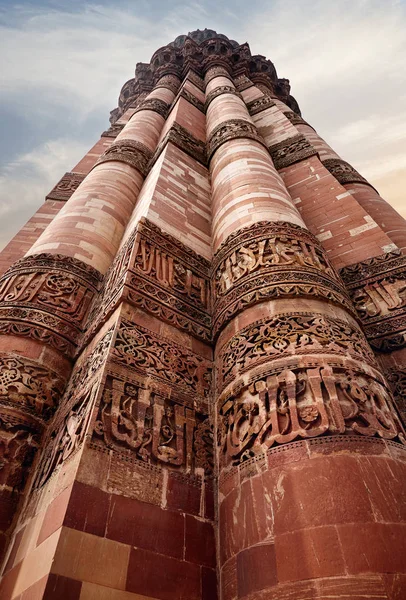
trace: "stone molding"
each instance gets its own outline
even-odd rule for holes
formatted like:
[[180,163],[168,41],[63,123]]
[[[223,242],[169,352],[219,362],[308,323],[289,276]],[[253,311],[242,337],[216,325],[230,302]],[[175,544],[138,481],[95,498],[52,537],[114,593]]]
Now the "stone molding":
[[316,150],[303,135],[300,134],[269,147],[268,148],[276,169],[279,170],[289,166],[310,157],[318,154]]
[[[224,77],[229,79],[233,84],[233,78],[230,72],[230,68],[228,64],[224,62],[220,64],[214,64],[215,65],[208,63],[206,63],[204,70],[203,68],[205,86],[207,87],[208,83],[214,79],[218,77]],[[218,58],[214,57],[215,62],[218,63]]]
[[250,139],[255,141],[266,147],[264,141],[253,124],[242,119],[230,119],[222,123],[213,130],[210,135],[207,142],[208,152],[208,159],[210,160],[215,152],[225,143],[231,140],[238,139]]
[[148,170],[150,170],[153,166],[168,142],[172,142],[178,148],[205,166],[207,166],[206,144],[202,141],[196,138],[186,129],[177,123],[174,122],[155,152],[148,165]]
[[206,112],[211,102],[220,95],[227,94],[235,95],[242,100],[241,94],[232,86],[218,86],[212,90],[208,95],[207,93],[206,99],[204,105],[204,112]]
[[270,96],[264,96],[254,100],[247,103],[247,108],[251,116],[253,116],[271,107],[276,106],[274,102]]
[[238,464],[267,452],[272,446],[288,444],[298,439],[308,440],[329,434],[344,436],[353,435],[368,438],[378,437],[385,441],[394,441],[406,445],[405,432],[394,408],[392,395],[378,371],[364,368],[362,364],[348,357],[310,357],[276,360],[270,365],[254,369],[245,377],[234,382],[232,389],[225,392],[220,396],[217,405],[219,423],[218,442],[218,459],[220,468]]
[[362,183],[373,187],[370,183],[353,168],[350,164],[343,160],[339,159],[326,159],[321,161],[325,167],[337,180],[341,185],[352,183]]
[[67,201],[77,189],[82,182],[86,178],[84,174],[73,172],[67,172],[56,185],[48,194],[45,199],[47,200]]
[[231,234],[218,250],[213,260],[212,275],[213,303],[213,336],[218,335],[219,331],[237,314],[247,307],[267,299],[298,296],[322,298],[343,306],[353,315],[354,310],[342,283],[316,238],[304,228],[285,222],[259,222]]
[[50,345],[69,357],[73,357],[83,331],[92,301],[100,286],[102,276],[97,270],[77,259],[60,255],[42,253],[25,257],[16,262],[0,279],[0,333],[27,337]]
[[145,99],[135,110],[134,113],[135,114],[141,111],[148,110],[156,112],[165,119],[167,118],[170,109],[170,105],[162,100],[157,98]]
[[106,150],[104,154],[98,159],[93,168],[106,162],[117,161],[127,164],[136,169],[145,177],[148,172],[148,164],[151,158],[152,153],[145,145],[139,142],[131,140],[124,139],[116,142]]
[[241,92],[255,85],[254,84],[246,75],[240,75],[234,79],[234,82],[239,92]]
[[111,125],[109,129],[105,131],[101,134],[101,137],[109,137],[116,138],[118,134],[122,131],[125,125],[124,123],[120,124],[116,123],[113,125]]
[[180,78],[176,75],[170,74],[166,74],[159,79],[155,85],[153,89],[162,88],[166,88],[172,91],[175,95],[178,93],[180,82]]
[[183,88],[178,98],[175,99],[174,104],[175,104],[179,97],[182,97],[202,112],[205,112],[204,105],[204,103],[197,99],[192,93],[187,90]]
[[292,111],[288,111],[283,113],[286,118],[294,125],[305,125],[311,127],[314,131],[314,128],[308,123],[298,114]]
[[341,269],[340,274],[347,288],[369,342],[374,349],[381,352],[389,352],[406,347],[406,258],[400,250],[396,250]]

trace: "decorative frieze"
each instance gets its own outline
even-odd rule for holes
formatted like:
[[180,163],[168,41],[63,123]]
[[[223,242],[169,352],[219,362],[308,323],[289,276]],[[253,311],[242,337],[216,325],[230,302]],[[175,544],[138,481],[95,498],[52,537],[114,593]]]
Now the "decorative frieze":
[[219,426],[217,439],[220,465],[238,464],[263,453],[273,446],[292,442],[298,439],[307,439],[329,434],[348,434],[380,438],[406,444],[405,433],[394,409],[390,392],[379,377],[375,378],[352,365],[326,362],[321,365],[319,359],[316,365],[293,364],[275,367],[254,376],[244,383],[231,395],[221,398],[218,403]]
[[182,346],[139,325],[134,324],[123,319],[118,329],[112,355],[115,362],[165,383],[187,396],[191,395],[196,399],[200,397],[201,402],[208,398],[211,387],[211,362],[205,359]]
[[49,420],[55,412],[64,389],[66,381],[50,369],[32,360],[9,353],[0,355],[0,407],[21,411],[26,415],[31,415],[43,421]]
[[[184,88],[182,88],[182,90],[180,94],[180,97],[184,98],[186,100],[202,112],[204,112],[205,111],[203,102],[202,102],[195,97],[192,93]],[[176,101],[175,99],[174,104]]]
[[148,110],[156,112],[160,115],[165,119],[166,119],[169,111],[170,105],[162,100],[157,98],[149,98],[151,99],[146,99],[135,109],[134,114],[144,110]]
[[79,173],[71,172],[67,172],[56,185],[46,197],[46,200],[67,201],[77,189],[84,179],[86,175]]
[[155,152],[149,164],[149,170],[153,166],[161,153],[166,146],[168,142],[171,142],[181,150],[205,166],[207,165],[206,144],[202,141],[196,138],[186,129],[177,123],[174,122]]
[[220,146],[231,140],[243,138],[246,139],[250,139],[260,143],[261,145],[265,145],[264,141],[259,134],[255,126],[251,123],[242,119],[231,119],[222,123],[212,131],[207,143],[208,149],[208,159],[210,160],[213,155]]
[[300,115],[292,111],[288,111],[283,113],[286,118],[294,125],[305,125],[310,127],[313,129]]
[[259,113],[271,107],[276,106],[274,102],[270,96],[263,96],[247,103],[247,108],[251,116]]
[[205,113],[207,111],[208,107],[213,100],[219,96],[225,94],[229,94],[234,95],[241,99],[243,98],[240,93],[236,90],[234,86],[218,86],[208,93],[205,100],[204,109]]
[[113,325],[97,343],[93,349],[82,354],[77,361],[68,385],[59,407],[50,425],[43,443],[44,452],[41,457],[33,485],[34,489],[42,486],[57,471],[60,466],[78,451],[82,447],[90,420],[91,412],[101,389],[100,385],[113,337],[114,327]]
[[194,335],[205,341],[211,341],[210,292],[210,263],[143,217],[136,230],[125,243],[106,276],[102,294],[93,308],[89,320],[97,327],[112,311],[119,301],[126,301],[133,305],[143,309],[169,323]]
[[340,319],[312,313],[286,313],[258,321],[242,329],[223,346],[218,355],[218,381],[220,388],[233,382],[236,377],[259,365],[277,359],[294,355],[347,355],[364,362],[368,362],[376,367],[375,357],[364,336],[360,329]]
[[180,82],[179,78],[175,75],[171,74],[169,74],[159,78],[159,79],[155,85],[155,88],[166,88],[170,90],[176,95],[179,89]]
[[186,406],[169,395],[164,387],[154,384],[149,379],[131,376],[124,379],[116,376],[108,376],[100,402],[93,432],[93,443],[105,445],[111,450],[148,464],[175,467],[186,473],[204,474],[209,477],[213,471],[213,432],[206,415]]
[[375,350],[389,352],[406,346],[406,258],[399,250],[395,251],[346,267],[339,272],[347,288],[358,315],[362,322],[365,333],[370,343]]
[[364,183],[370,185],[368,181],[357,172],[350,164],[343,160],[339,159],[326,159],[322,161],[327,170],[337,179],[340,184],[357,183]]
[[75,258],[43,253],[25,257],[16,262],[0,279],[0,333],[20,335],[50,344],[69,356],[73,355],[84,326],[92,300],[99,287],[102,278],[101,274],[92,267]]
[[109,137],[116,138],[119,133],[123,130],[125,124],[124,123],[120,124],[116,123],[112,125],[111,125],[109,129],[105,131],[101,134],[101,137]]
[[240,75],[234,78],[234,82],[239,92],[241,92],[253,86],[255,84],[245,75]]
[[111,146],[105,152],[98,160],[95,165],[96,166],[109,161],[116,161],[123,162],[135,168],[145,177],[148,172],[148,164],[151,158],[152,152],[143,144],[133,140],[121,140],[116,142]]
[[288,166],[317,154],[316,150],[305,137],[299,134],[299,135],[284,140],[268,148],[275,166],[275,168],[279,170]]
[[231,235],[224,243],[214,257],[212,274],[214,302],[213,313],[213,335],[217,335],[220,329],[234,316],[246,307],[266,299],[281,297],[309,296],[325,298],[345,307],[353,313],[352,306],[341,282],[316,238],[306,230],[296,225],[282,222],[258,222]]

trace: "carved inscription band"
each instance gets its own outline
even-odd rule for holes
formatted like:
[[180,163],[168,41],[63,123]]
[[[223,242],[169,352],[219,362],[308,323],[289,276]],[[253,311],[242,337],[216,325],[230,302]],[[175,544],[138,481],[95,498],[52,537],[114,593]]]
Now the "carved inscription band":
[[358,315],[362,322],[364,331],[370,343],[374,349],[383,352],[389,352],[406,346],[406,258],[399,249],[394,251],[342,269],[340,273],[342,278],[345,283]]
[[379,437],[385,440],[394,440],[406,445],[405,433],[393,407],[391,395],[379,375],[375,378],[359,369],[356,363],[350,366],[349,361],[324,362],[324,366],[306,365],[292,363],[270,369],[254,376],[232,395],[220,398],[218,403],[219,427],[217,440],[220,466],[236,465],[264,452],[276,444],[286,444],[298,439],[308,439],[326,434],[355,434],[368,437]]
[[6,333],[28,337],[49,344],[69,357],[74,356],[92,300],[100,285],[102,276],[97,270],[76,258],[43,253],[22,258],[13,265],[0,279],[0,333]]
[[85,178],[84,174],[72,172],[67,172],[61,179],[46,197],[46,201],[47,200],[67,201],[76,190]]
[[350,313],[354,311],[343,285],[317,240],[310,232],[296,225],[282,222],[260,222],[232,234],[220,248],[213,260],[213,292],[214,296],[213,317],[213,336],[217,335],[222,327],[235,315],[246,307],[263,300],[280,297],[309,296],[325,298],[345,307]]

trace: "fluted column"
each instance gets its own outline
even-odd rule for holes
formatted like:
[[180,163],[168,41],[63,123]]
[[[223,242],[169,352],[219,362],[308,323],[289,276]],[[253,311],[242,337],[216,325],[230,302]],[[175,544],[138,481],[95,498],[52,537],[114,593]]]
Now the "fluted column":
[[12,265],[0,281],[0,365],[1,372],[0,427],[1,454],[3,462],[0,481],[3,498],[5,530],[9,526],[33,458],[41,442],[41,436],[55,412],[70,375],[73,361],[78,354],[90,307],[102,284],[102,278],[116,254],[124,231],[134,207],[152,155],[156,147],[170,105],[174,98],[179,79],[167,75],[160,79],[111,146],[98,161],[50,224],[24,257]]
[[[337,593],[343,585],[357,594],[367,591],[362,560],[354,565],[353,537],[357,537],[357,551],[369,555],[372,539],[381,534],[388,543],[399,517],[393,513],[381,519],[365,493],[365,483],[379,472],[380,462],[374,457],[377,447],[391,468],[401,469],[386,441],[405,442],[404,433],[393,407],[392,397],[373,354],[355,318],[355,312],[342,283],[317,239],[308,231],[238,93],[218,69],[206,73],[207,136],[212,186],[213,284],[213,332],[215,337],[216,391],[215,411],[219,500],[219,567],[223,600],[274,597],[284,594],[294,599],[309,591],[316,598],[325,596],[329,577],[337,577],[329,591]],[[394,556],[402,541],[398,532],[393,549]],[[357,533],[360,528],[367,532],[361,540]],[[346,505],[348,517],[338,508]],[[333,511],[327,498],[334,497]]]

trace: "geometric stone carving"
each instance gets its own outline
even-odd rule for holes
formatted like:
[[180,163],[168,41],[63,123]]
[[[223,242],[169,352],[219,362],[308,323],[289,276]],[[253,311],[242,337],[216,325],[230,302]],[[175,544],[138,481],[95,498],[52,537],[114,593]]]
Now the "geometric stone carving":
[[115,123],[114,125],[111,125],[109,129],[105,131],[101,134],[101,137],[110,137],[115,138],[121,132],[124,127],[124,123],[122,124]]
[[155,98],[147,99],[142,102],[140,106],[135,109],[134,114],[141,111],[146,110],[150,110],[156,112],[161,115],[165,119],[166,119],[169,111],[170,105],[162,100]]
[[148,169],[151,169],[168,142],[172,142],[177,147],[184,152],[205,166],[207,165],[206,144],[202,141],[196,138],[186,129],[177,123],[174,122],[155,152],[148,165]]
[[199,397],[202,402],[208,397],[211,386],[211,363],[207,360],[176,343],[141,326],[122,319],[117,332],[112,357],[114,361],[141,374],[146,374],[155,380],[164,382],[184,395],[189,396]]

